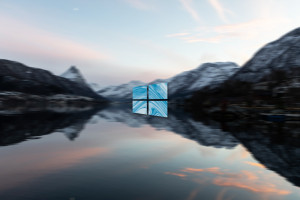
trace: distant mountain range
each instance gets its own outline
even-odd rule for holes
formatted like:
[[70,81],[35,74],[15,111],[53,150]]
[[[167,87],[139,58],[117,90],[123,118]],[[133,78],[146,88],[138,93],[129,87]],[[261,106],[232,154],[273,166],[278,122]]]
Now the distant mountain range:
[[137,86],[146,85],[146,83],[139,81],[132,81],[128,83],[115,86],[109,86],[99,90],[97,93],[109,99],[109,100],[118,101],[124,101],[128,100],[132,98],[132,88]]
[[149,83],[145,83],[140,81],[132,81],[128,83],[120,85],[115,86],[111,86],[101,89],[97,93],[111,100],[115,100],[119,101],[130,100],[132,97],[132,88],[138,86],[166,82],[168,83],[168,96],[170,100],[185,98],[190,97],[194,92],[202,89],[207,87],[212,88],[218,87],[220,85],[239,69],[238,65],[234,63],[230,62],[217,62],[215,63],[205,63],[201,65],[197,68],[192,70],[183,72],[175,76],[168,79],[158,79],[153,81]]
[[161,82],[168,82],[168,95],[170,99],[177,99],[190,97],[194,92],[206,88],[212,89],[218,87],[239,69],[238,65],[232,62],[217,62],[215,63],[205,63],[201,65],[197,68],[189,71],[183,72],[171,78],[164,80],[157,80],[148,84],[151,84]]

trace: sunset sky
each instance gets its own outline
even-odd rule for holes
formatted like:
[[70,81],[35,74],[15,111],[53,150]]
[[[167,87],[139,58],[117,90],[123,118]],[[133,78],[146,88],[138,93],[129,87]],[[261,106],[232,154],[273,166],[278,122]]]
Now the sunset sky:
[[96,82],[103,86],[128,82],[132,80],[151,81],[158,78],[167,78],[183,71],[192,69],[204,62],[233,61],[240,65],[244,64],[260,47],[299,26],[300,16],[299,12],[300,2],[295,0],[156,0],[52,0],[0,0],[0,57],[4,59],[16,60],[30,66],[46,69],[56,74],[61,74],[71,65],[77,65],[89,82]]

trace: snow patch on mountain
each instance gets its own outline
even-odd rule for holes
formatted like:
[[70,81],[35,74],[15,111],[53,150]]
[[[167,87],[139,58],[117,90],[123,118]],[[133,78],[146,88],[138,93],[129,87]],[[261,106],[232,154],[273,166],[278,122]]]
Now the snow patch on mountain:
[[115,86],[109,86],[102,89],[98,91],[98,94],[102,95],[109,99],[115,100],[120,99],[118,100],[123,100],[130,99],[132,96],[132,88],[138,86],[146,85],[146,83],[139,81],[132,81],[128,83]]
[[214,63],[205,63],[201,65],[197,68],[193,70],[182,73],[170,79],[169,80],[169,97],[176,96],[184,94],[188,96],[194,92],[202,89],[206,87],[211,89],[216,87],[221,84],[231,76],[239,69],[238,65],[232,62],[218,62]]

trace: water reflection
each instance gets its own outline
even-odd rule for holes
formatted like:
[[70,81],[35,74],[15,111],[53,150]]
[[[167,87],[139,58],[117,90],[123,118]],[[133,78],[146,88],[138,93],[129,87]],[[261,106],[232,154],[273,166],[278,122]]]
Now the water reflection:
[[230,133],[222,131],[219,127],[208,126],[200,122],[196,122],[189,114],[179,109],[169,110],[169,114],[168,119],[165,120],[161,118],[143,115],[133,114],[129,108],[125,106],[120,107],[114,106],[115,107],[110,107],[98,113],[98,116],[107,120],[117,122],[121,122],[126,124],[132,127],[140,127],[146,124],[150,125],[158,130],[167,130],[181,135],[187,138],[192,139],[196,141],[200,144],[204,146],[211,146],[217,148],[232,148],[236,146],[238,142]]
[[77,112],[76,113],[70,112],[65,113],[47,112],[36,112],[28,113],[20,115],[10,115],[6,116],[0,115],[0,145],[4,146],[16,144],[27,140],[34,139],[39,139],[41,136],[53,133],[54,132],[61,132],[65,134],[70,140],[74,140],[80,133],[84,129],[84,125],[88,122],[91,117],[99,111],[97,110],[87,110],[89,111]]
[[147,116],[139,115],[132,115],[129,109],[116,107],[110,107],[97,115],[111,121],[116,121],[125,123],[130,126],[135,127],[139,127],[144,124],[149,124],[158,129],[165,129],[182,135],[183,136],[196,141],[200,144],[206,146],[211,146],[217,148],[232,148],[241,143],[249,150],[260,163],[248,163],[249,165],[261,167],[266,167],[282,175],[295,185],[300,186],[300,140],[299,136],[300,132],[300,126],[297,122],[285,123],[271,123],[259,120],[237,120],[230,122],[218,122],[201,116],[193,115],[193,117],[189,114],[177,109],[170,111],[168,120],[164,120]]
[[[0,117],[0,154],[1,158],[0,169],[0,180],[6,180],[5,184],[0,184],[0,199],[7,199],[101,199],[201,199],[299,199],[300,195],[298,190],[300,173],[299,168],[300,157],[299,148],[299,125],[294,123],[288,124],[267,123],[263,121],[243,120],[221,123],[209,119],[186,113],[179,109],[174,110],[170,109],[168,118],[161,118],[142,115],[132,114],[130,106],[112,106],[102,110],[88,110],[83,112],[67,113],[40,112]],[[70,140],[62,140],[62,134]],[[284,181],[278,174],[290,181]],[[38,185],[39,191],[35,190]]]
[[300,131],[300,126],[299,122],[273,123],[261,120],[251,120],[247,119],[241,120],[237,120],[230,122],[221,122],[217,124],[214,122],[196,114],[196,120],[201,121],[208,126],[217,127],[228,132],[234,136],[260,163],[247,163],[247,164],[263,168],[266,167],[278,173],[287,179],[296,186],[300,186],[300,137],[299,139]]

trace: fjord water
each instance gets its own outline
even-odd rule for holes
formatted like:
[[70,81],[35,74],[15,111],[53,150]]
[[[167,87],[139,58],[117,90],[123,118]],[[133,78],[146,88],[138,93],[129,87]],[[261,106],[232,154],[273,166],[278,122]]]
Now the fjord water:
[[45,112],[17,115],[1,116],[0,155],[0,199],[17,200],[42,200],[121,199],[164,199],[181,200],[204,199],[208,200],[235,199],[242,200],[263,199],[284,199],[293,200],[300,199],[299,144],[299,137],[292,138],[299,127],[292,124],[279,124],[244,121],[221,123],[207,119],[195,120],[188,114],[180,111],[172,112],[170,109],[168,118],[153,117],[131,113],[131,105],[119,107],[111,107],[101,110],[93,110],[77,113],[57,113]]

